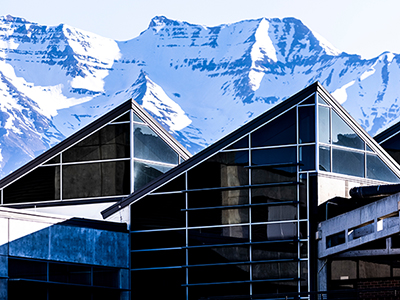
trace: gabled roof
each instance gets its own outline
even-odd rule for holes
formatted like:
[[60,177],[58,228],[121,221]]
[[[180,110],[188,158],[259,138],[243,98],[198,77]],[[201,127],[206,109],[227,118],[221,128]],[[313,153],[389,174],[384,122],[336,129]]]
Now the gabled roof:
[[380,133],[373,138],[380,144],[390,138],[391,138],[400,133],[400,122],[397,122],[397,123],[388,128]]
[[156,121],[136,102],[132,99],[126,101],[112,110],[86,126],[80,130],[40,155],[31,161],[21,167],[9,175],[0,180],[0,189],[15,181],[26,174],[30,172],[39,166],[68,148],[77,143],[91,134],[100,129],[129,110],[132,109],[136,115],[140,118],[154,131],[175,151],[185,159],[191,158],[191,154],[177,141]]
[[315,83],[307,87],[276,106],[270,109],[253,120],[234,131],[210,146],[206,148],[188,160],[167,172],[146,186],[117,203],[102,211],[103,218],[107,218],[121,209],[140,199],[171,180],[177,177],[187,170],[191,168],[226,147],[238,140],[245,135],[261,126],[289,109],[314,93],[317,92],[324,97],[334,109],[342,115],[361,138],[368,142],[368,144],[376,153],[385,158],[385,162],[391,166],[391,168],[396,170],[398,175],[400,175],[400,167],[378,144],[344,109],[323,87],[319,82]]

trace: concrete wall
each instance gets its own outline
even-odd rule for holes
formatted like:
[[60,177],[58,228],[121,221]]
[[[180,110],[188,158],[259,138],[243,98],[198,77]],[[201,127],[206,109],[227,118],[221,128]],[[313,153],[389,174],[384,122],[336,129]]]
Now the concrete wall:
[[7,299],[7,289],[5,288],[8,274],[8,268],[7,264],[8,256],[73,263],[105,266],[121,268],[120,276],[121,288],[129,288],[129,234],[126,232],[119,232],[89,228],[72,226],[62,224],[69,219],[61,216],[41,214],[32,212],[0,208],[0,300]]

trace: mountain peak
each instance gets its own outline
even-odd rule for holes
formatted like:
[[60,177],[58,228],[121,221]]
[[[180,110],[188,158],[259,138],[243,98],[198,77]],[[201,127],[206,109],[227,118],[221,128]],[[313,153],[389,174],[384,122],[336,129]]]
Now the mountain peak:
[[19,23],[30,24],[33,22],[30,22],[23,18],[19,17],[15,17],[11,15],[7,14],[9,15],[4,16],[0,16],[0,21],[14,23]]

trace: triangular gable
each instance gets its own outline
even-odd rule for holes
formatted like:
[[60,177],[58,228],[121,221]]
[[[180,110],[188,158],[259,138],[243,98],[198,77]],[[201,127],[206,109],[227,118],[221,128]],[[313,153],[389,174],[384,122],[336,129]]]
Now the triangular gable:
[[[163,190],[170,184],[174,185],[180,175],[197,166],[207,159],[212,161],[212,157],[217,155],[222,150],[227,151],[237,149],[249,149],[249,143],[258,148],[265,146],[269,149],[259,149],[252,152],[252,166],[257,164],[257,155],[262,158],[259,162],[261,167],[268,167],[269,161],[265,157],[279,157],[270,163],[276,168],[280,168],[283,173],[290,174],[290,169],[299,166],[300,171],[314,170],[320,172],[315,163],[319,151],[315,152],[317,139],[315,136],[318,125],[317,115],[315,109],[318,102],[313,95],[317,94],[322,96],[331,110],[336,122],[346,120],[345,125],[361,139],[368,147],[363,150],[366,154],[367,150],[387,167],[395,174],[396,178],[400,175],[399,167],[341,106],[320,84],[316,82],[283,102],[267,111],[255,119],[239,128],[235,131],[197,154],[187,161],[171,170],[151,183],[147,186],[103,211],[102,216],[106,218],[123,208],[149,194]],[[299,159],[296,159],[296,146],[291,147],[285,146],[284,149],[278,146],[282,144],[298,144],[299,149]],[[299,136],[293,135],[296,119],[299,127]],[[342,147],[338,141],[334,141],[333,149]],[[245,136],[252,132],[252,140]],[[265,132],[269,132],[268,138],[263,138]],[[236,163],[240,158],[234,157]],[[275,132],[272,137],[270,132]]]
[[400,121],[377,135],[374,138],[381,146],[386,151],[395,159],[397,163],[400,163]]
[[[140,169],[140,161],[138,162],[131,157],[130,147],[137,148],[138,156],[143,152],[149,152],[151,156],[148,160],[157,162],[163,160],[159,157],[172,152],[176,158],[173,162],[167,159],[167,163],[171,163],[171,167],[179,163],[179,160],[186,160],[192,155],[181,145],[142,108],[133,100],[128,100],[114,109],[88,125],[1,180],[0,185],[2,200],[1,204],[6,205],[16,203],[32,202],[52,200],[65,200],[60,189],[78,190],[75,197],[71,194],[68,198],[89,198],[96,194],[95,188],[102,183],[93,183],[93,187],[86,188],[83,184],[79,187],[79,176],[77,176],[77,186],[73,181],[69,182],[70,187],[61,185],[62,176],[68,173],[76,173],[85,178],[92,176],[90,168],[86,173],[80,171],[75,162],[104,162],[100,167],[105,174],[109,172],[122,173],[126,175],[116,175],[113,180],[119,180],[123,186],[115,190],[104,191],[105,196],[129,195],[132,191],[134,184],[130,172],[133,167]],[[39,190],[36,180],[43,182],[47,180],[49,184],[44,184],[37,193],[28,194],[19,186]],[[149,141],[158,146],[152,148],[162,149],[163,154],[147,151],[146,145]],[[83,193],[79,194],[79,188],[88,189]],[[107,201],[118,200],[109,198],[97,201]],[[92,163],[98,170],[100,164]],[[135,146],[132,142],[134,138],[138,141]],[[64,155],[60,164],[60,153]],[[63,163],[69,163],[68,169]],[[108,188],[106,184],[103,190]]]

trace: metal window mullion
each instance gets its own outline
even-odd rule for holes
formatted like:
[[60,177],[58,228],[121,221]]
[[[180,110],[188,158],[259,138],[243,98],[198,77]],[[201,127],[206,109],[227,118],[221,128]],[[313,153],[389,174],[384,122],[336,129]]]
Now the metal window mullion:
[[61,152],[60,155],[60,161],[59,165],[60,169],[59,173],[60,171],[59,177],[60,175],[60,181],[59,185],[60,191],[60,201],[64,200],[63,199],[63,183],[62,185],[63,179],[63,152]]
[[314,97],[315,97],[315,121],[315,164],[315,168],[318,173],[319,170],[319,127],[319,114],[318,97],[318,93],[315,93]]
[[130,109],[130,192],[133,193],[134,191],[134,125],[133,118],[134,118],[132,109]]
[[[250,167],[248,171],[249,173],[249,186],[248,190],[249,204],[249,238],[249,261],[252,262],[252,210],[252,206],[251,208],[252,200],[251,202],[252,196],[252,192],[251,188],[252,184],[252,170]],[[253,267],[251,263],[249,266],[249,278],[250,282],[249,287],[249,292],[251,296],[253,291],[252,283],[253,277],[252,275]],[[252,160],[251,149],[251,142],[250,133],[248,136],[249,147],[248,150],[249,165],[251,165]]]
[[[185,248],[186,246],[185,253],[185,261],[187,267],[189,264],[188,257],[189,247],[188,249],[189,244],[188,227],[189,227],[188,220],[188,193],[185,193],[185,206],[186,210],[185,215]],[[185,274],[186,292],[186,300],[190,299],[189,298],[189,270],[186,266],[185,270]],[[188,189],[188,179],[187,172],[185,172],[185,189]]]
[[[307,274],[307,280],[308,280],[307,284],[308,292],[310,292],[310,284],[311,280],[310,275],[310,244],[309,239],[310,241],[310,236],[308,233],[307,242],[307,269],[308,267]],[[310,215],[309,210],[310,212],[310,197],[309,186],[310,186],[309,182],[310,178],[309,173],[307,173],[307,187],[306,185],[307,196],[307,233],[309,229],[309,223]]]

